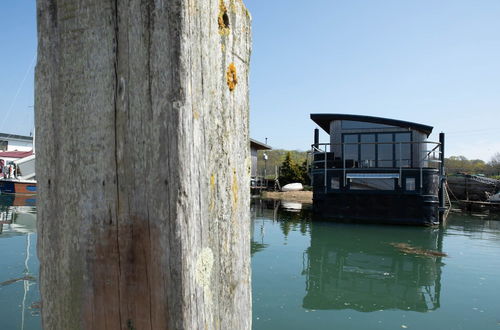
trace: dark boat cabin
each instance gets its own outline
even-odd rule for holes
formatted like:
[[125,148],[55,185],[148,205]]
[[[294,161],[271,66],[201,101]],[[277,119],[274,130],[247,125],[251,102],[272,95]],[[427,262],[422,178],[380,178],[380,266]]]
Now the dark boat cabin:
[[444,134],[440,133],[440,143],[426,140],[433,128],[429,126],[415,123],[385,118],[345,114],[311,114],[311,119],[331,136],[329,143],[319,143],[319,130],[315,129],[315,139],[312,149],[311,175],[313,188],[314,212],[325,218],[354,220],[382,223],[433,225],[439,223],[444,206],[443,184]]

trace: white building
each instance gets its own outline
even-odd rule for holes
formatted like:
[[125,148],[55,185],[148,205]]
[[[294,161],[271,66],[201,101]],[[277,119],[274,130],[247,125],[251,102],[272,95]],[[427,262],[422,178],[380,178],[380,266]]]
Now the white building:
[[0,133],[0,151],[31,151],[33,148],[33,137],[29,136],[25,136],[12,134]]

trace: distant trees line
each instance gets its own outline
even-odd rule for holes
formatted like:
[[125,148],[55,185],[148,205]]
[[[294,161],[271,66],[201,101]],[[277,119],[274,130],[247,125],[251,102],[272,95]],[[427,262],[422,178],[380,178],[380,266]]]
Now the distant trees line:
[[500,177],[500,153],[497,152],[491,159],[488,163],[484,161],[479,159],[472,159],[470,160],[463,156],[452,156],[445,159],[445,163],[446,171],[449,174],[459,173],[478,174],[483,174],[487,176],[496,177]]
[[[275,149],[277,150],[259,151],[258,158],[258,174],[262,176],[266,173],[266,178],[271,179],[280,178],[280,184],[284,184],[292,182],[300,182],[304,184],[309,184],[307,173],[307,152],[303,151],[293,150]],[[500,178],[500,152],[497,152],[488,162],[478,159],[468,159],[463,156],[452,156],[445,159],[446,174],[464,173],[473,174],[483,174],[487,176]],[[265,151],[268,157],[267,161],[265,161],[263,155]]]

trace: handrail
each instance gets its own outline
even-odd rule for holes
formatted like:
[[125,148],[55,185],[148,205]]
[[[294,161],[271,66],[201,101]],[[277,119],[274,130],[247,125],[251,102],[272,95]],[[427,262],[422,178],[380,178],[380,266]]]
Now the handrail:
[[[313,147],[316,146],[331,146],[352,145],[359,145],[364,144],[362,145],[371,144],[400,144],[398,143],[405,144],[433,144],[439,146],[440,144],[439,142],[429,141],[408,141],[410,142],[404,141],[395,141],[391,142],[354,142],[334,143],[319,143],[310,145]],[[434,147],[434,149],[432,151],[436,149]]]
[[[439,157],[441,153],[439,149],[439,156],[436,157],[435,153],[441,145],[439,142],[429,141],[411,141],[407,142],[399,141],[393,141],[389,142],[353,142],[331,143],[316,143],[311,145],[311,152],[312,160],[311,165],[321,163],[323,166],[324,186],[325,192],[328,191],[328,171],[333,170],[328,168],[328,153],[333,151],[335,146],[341,148],[342,158],[342,169],[338,168],[334,170],[342,170],[342,177],[343,175],[342,185],[344,188],[347,184],[346,179],[347,175],[346,160],[344,156],[346,153],[346,146],[355,145],[397,145],[399,153],[398,159],[393,159],[399,163],[395,166],[399,171],[399,178],[398,183],[399,187],[402,187],[403,183],[402,179],[403,173],[406,169],[403,165],[403,145],[417,145],[421,146],[428,145],[432,145],[431,149],[424,147],[419,149],[418,153],[424,155],[417,158],[410,164],[409,168],[419,170],[420,182],[420,188],[423,189],[423,170],[431,164],[437,164],[441,162]],[[323,154],[323,159],[315,160],[313,156],[317,154]],[[314,168],[311,166],[311,172]],[[376,167],[380,169],[385,167]]]

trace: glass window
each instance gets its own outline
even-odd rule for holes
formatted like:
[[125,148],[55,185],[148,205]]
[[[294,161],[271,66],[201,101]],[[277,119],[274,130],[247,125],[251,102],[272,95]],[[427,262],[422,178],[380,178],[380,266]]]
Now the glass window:
[[395,190],[395,179],[377,179],[369,178],[367,179],[355,178],[350,179],[350,189],[355,190]]
[[340,182],[338,177],[332,177],[331,180],[331,189],[340,189]]
[[406,142],[411,142],[411,133],[395,133],[395,149],[396,167],[410,167],[411,163],[411,144]]
[[406,178],[405,182],[405,189],[408,191],[415,191],[415,178]]
[[360,167],[376,167],[376,158],[375,147],[376,149],[375,140],[375,134],[361,134],[360,139],[362,144],[360,145],[361,151],[361,158]]
[[357,161],[358,159],[358,155],[359,145],[357,144],[348,144],[351,143],[358,143],[358,134],[345,134],[344,137],[345,159],[348,160],[353,160]]
[[377,134],[378,142],[377,146],[378,156],[378,167],[393,167],[393,134],[392,133],[388,134]]

